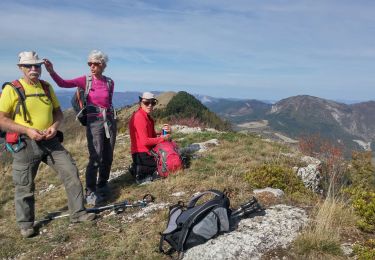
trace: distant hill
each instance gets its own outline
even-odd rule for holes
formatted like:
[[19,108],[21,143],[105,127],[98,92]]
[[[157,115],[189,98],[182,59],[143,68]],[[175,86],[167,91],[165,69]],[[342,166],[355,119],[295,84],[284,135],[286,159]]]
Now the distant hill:
[[220,130],[227,130],[231,129],[230,123],[222,119],[210,110],[197,99],[192,95],[184,91],[180,91],[170,99],[168,103],[162,108],[157,109],[154,113],[155,118],[164,118],[168,121],[177,123],[182,122],[193,124],[206,127],[214,128]]
[[353,149],[370,149],[375,150],[375,101],[364,102],[353,104],[346,104],[307,95],[300,95],[281,100],[272,105],[261,101],[253,100],[206,99],[211,101],[206,104],[209,109],[233,123],[236,129],[240,129],[265,133],[266,132],[277,132],[282,133],[289,137],[297,139],[302,136],[318,134],[323,138],[340,143],[346,147],[349,151]]
[[324,136],[338,139],[347,137],[352,139],[359,138],[367,142],[375,141],[375,101],[349,105],[320,98],[305,95],[303,96],[296,96],[281,100],[271,107],[271,111],[266,115],[271,127],[278,130],[288,131],[291,135],[295,136],[302,133],[320,132]]
[[227,119],[233,123],[241,123],[249,121],[254,121],[263,119],[268,111],[271,109],[272,105],[261,101],[255,100],[241,100],[221,99],[217,99],[210,102],[204,104],[213,112],[226,119]]

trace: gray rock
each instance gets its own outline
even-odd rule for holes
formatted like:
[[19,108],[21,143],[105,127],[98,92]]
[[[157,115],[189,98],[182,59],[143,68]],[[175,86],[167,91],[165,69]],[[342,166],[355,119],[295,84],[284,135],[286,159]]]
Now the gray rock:
[[283,191],[279,189],[276,189],[268,187],[267,188],[261,189],[257,189],[253,190],[253,193],[256,194],[260,194],[266,192],[272,193],[274,196],[278,198],[284,196],[284,192]]
[[194,143],[186,147],[182,148],[179,150],[180,154],[190,153],[194,153],[196,152],[201,153],[207,151],[209,148],[210,147],[219,145],[219,143],[218,139],[212,139],[207,141],[199,143]]
[[352,247],[353,245],[349,243],[342,243],[340,247],[343,252],[344,255],[347,256],[352,256],[353,254],[353,249]]
[[308,166],[304,167],[298,168],[297,172],[297,176],[299,176],[303,182],[305,186],[306,187],[314,192],[319,193],[320,191],[321,172],[320,174],[321,165],[319,164],[309,164]]

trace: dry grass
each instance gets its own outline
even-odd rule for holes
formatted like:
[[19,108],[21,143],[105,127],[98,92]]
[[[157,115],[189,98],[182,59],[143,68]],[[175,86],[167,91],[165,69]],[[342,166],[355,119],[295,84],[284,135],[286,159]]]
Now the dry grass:
[[[75,259],[85,258],[90,259],[170,259],[158,253],[159,234],[165,227],[168,213],[167,209],[154,212],[149,216],[130,223],[124,223],[123,218],[132,211],[104,218],[102,217],[92,224],[82,224],[70,225],[68,219],[59,219],[51,222],[41,228],[42,234],[30,239],[22,239],[15,222],[13,198],[14,190],[9,166],[0,177],[2,184],[0,206],[0,258],[36,258],[45,259],[69,257]],[[213,188],[221,190],[225,188],[230,190],[232,195],[231,202],[233,207],[237,207],[241,202],[246,201],[251,195],[252,191],[249,186],[244,180],[244,174],[252,167],[269,161],[276,162],[282,160],[284,164],[295,164],[294,159],[288,159],[279,155],[283,152],[288,152],[288,148],[278,144],[268,143],[255,136],[236,133],[199,133],[187,135],[175,133],[174,139],[182,146],[196,142],[206,141],[213,138],[217,138],[221,144],[217,147],[213,147],[207,152],[192,160],[190,168],[180,172],[163,180],[143,186],[135,185],[132,177],[127,174],[114,180],[110,184],[113,191],[109,203],[125,200],[137,200],[147,193],[153,194],[156,198],[158,203],[163,202],[174,204],[179,200],[186,201],[196,192]],[[66,196],[63,186],[54,172],[47,167],[42,165],[36,179],[36,211],[38,219],[48,212],[66,208]],[[336,228],[325,225],[321,227],[311,228],[305,237],[319,237],[326,233],[343,232],[343,225],[351,226],[351,217],[346,208],[336,203],[335,207],[327,202],[317,214],[317,223],[321,222],[318,218],[325,220],[329,216],[333,219],[328,222]],[[76,161],[82,182],[84,183],[84,172],[87,162],[87,157],[86,139],[83,132],[78,131],[72,138],[67,138],[64,144]],[[115,156],[112,171],[127,169],[131,162],[129,147],[129,139],[123,135],[119,135],[115,150]],[[39,195],[39,191],[46,188],[51,183],[57,186],[50,191]],[[182,191],[186,194],[177,198],[170,194]],[[332,235],[329,241],[337,241],[339,237]]]
[[348,204],[336,198],[329,197],[317,206],[315,216],[310,224],[294,242],[294,249],[298,255],[311,259],[316,259],[317,256],[323,256],[329,259],[334,259],[341,257],[342,253],[340,247],[341,242],[343,238],[348,236],[355,237],[358,233],[355,227],[356,218],[352,209],[348,205]]

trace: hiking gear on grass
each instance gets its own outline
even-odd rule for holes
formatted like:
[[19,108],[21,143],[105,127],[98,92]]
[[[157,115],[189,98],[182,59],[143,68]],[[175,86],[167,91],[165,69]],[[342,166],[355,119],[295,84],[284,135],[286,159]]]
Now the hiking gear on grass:
[[92,221],[96,218],[96,214],[95,213],[91,213],[87,212],[75,218],[71,218],[71,223],[76,223]]
[[[169,216],[166,230],[162,231],[159,246],[159,251],[170,256],[173,252],[178,252],[178,257],[182,258],[184,251],[190,248],[203,243],[223,233],[233,230],[233,224],[236,224],[241,218],[248,217],[252,214],[263,210],[262,206],[258,203],[254,196],[247,202],[241,205],[238,209],[234,210],[229,208],[230,204],[226,191],[222,192],[215,190],[209,190],[201,193],[194,196],[185,208],[181,201],[176,205],[170,207]],[[209,194],[215,197],[197,206],[197,201]],[[171,247],[166,251],[162,248],[165,240]]]
[[20,232],[22,236],[22,237],[27,238],[29,238],[35,235],[36,233],[35,229],[32,227],[28,227],[30,228],[22,228],[21,227]]
[[[99,207],[91,208],[87,208],[86,211],[88,213],[95,213],[97,214],[106,210],[112,210],[116,213],[118,214],[123,212],[128,208],[132,208],[139,207],[143,208],[147,206],[149,204],[155,201],[155,197],[150,194],[146,194],[143,198],[144,199],[133,202],[130,202],[127,200],[121,202]],[[64,212],[60,211],[55,211],[57,212],[52,212],[48,213],[46,217],[43,219],[38,221],[38,223],[48,222],[52,220],[67,217],[71,215],[69,214],[64,214]]]
[[177,145],[175,142],[171,141],[165,141],[163,142],[158,144],[150,151],[152,155],[154,155],[155,158],[157,163],[157,170],[160,176],[163,177],[168,177],[168,175],[174,173],[179,170],[183,168],[182,166],[183,166],[182,160],[180,154],[179,155]]
[[127,200],[126,200],[122,202],[116,203],[109,205],[95,208],[91,208],[87,209],[87,212],[90,212],[99,213],[106,210],[112,210],[116,212],[114,213],[119,213],[124,212],[126,208],[128,208],[141,207],[141,208],[145,207],[150,203],[154,202],[155,201],[155,197],[150,194],[146,194],[143,198],[142,200],[139,200],[132,203]]
[[[160,252],[167,254],[171,254],[176,251],[178,252],[180,257],[181,257],[184,251],[197,245],[204,243],[210,239],[230,230],[230,217],[231,211],[229,207],[230,203],[229,198],[224,193],[217,190],[209,190],[195,195],[189,202],[186,208],[180,203],[171,207],[170,206],[169,217],[167,227],[161,234],[159,248]],[[206,197],[208,195],[213,195],[214,197],[198,206],[197,203],[202,197]],[[166,253],[163,249],[163,245],[164,241],[168,242],[171,247]]]
[[[92,75],[88,75],[87,77],[86,75],[86,85],[85,89],[78,87],[76,91],[71,100],[72,107],[76,114],[76,119],[80,122],[82,126],[86,126],[87,124],[87,98],[90,91],[92,87]],[[112,79],[109,78],[104,76],[107,83],[109,93],[111,93]],[[106,114],[106,111],[104,111],[104,114]],[[109,99],[112,100],[112,97]]]

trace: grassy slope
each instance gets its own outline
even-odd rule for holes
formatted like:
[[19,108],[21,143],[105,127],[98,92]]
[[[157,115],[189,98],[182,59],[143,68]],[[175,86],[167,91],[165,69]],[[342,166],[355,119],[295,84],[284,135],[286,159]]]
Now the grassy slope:
[[[26,259],[39,257],[45,259],[70,257],[96,259],[101,258],[114,259],[170,259],[157,252],[159,233],[165,228],[168,209],[157,211],[145,218],[139,219],[132,223],[125,223],[124,218],[133,211],[107,217],[102,217],[94,223],[71,225],[67,219],[54,220],[40,229],[44,233],[31,239],[21,239],[15,221],[13,198],[14,189],[12,185],[10,167],[7,165],[2,167],[0,182],[3,183],[0,193],[0,258],[17,258],[21,256]],[[140,199],[146,193],[151,193],[157,198],[157,202],[168,202],[173,204],[180,200],[187,201],[193,193],[211,188],[222,190],[228,187],[232,192],[231,202],[234,208],[251,196],[252,190],[242,177],[248,172],[251,167],[267,162],[281,163],[293,166],[299,163],[293,159],[285,158],[280,154],[290,152],[290,148],[278,144],[265,142],[255,136],[236,133],[209,133],[205,132],[187,135],[174,133],[174,138],[182,147],[192,143],[206,141],[213,138],[217,138],[221,144],[217,147],[213,147],[199,158],[192,160],[191,167],[175,176],[144,186],[136,186],[131,177],[127,174],[110,183],[113,191],[110,202]],[[54,211],[66,207],[66,197],[63,187],[55,174],[48,168],[42,165],[36,180],[36,213],[38,219],[50,211]],[[81,178],[84,182],[84,171],[87,161],[86,143],[84,133],[76,130],[74,138],[68,137],[64,145],[72,154],[80,171]],[[126,169],[131,162],[129,151],[129,139],[120,135],[115,152],[115,157],[112,171]],[[283,202],[290,204],[298,204],[307,208],[315,205],[316,200],[312,198],[297,198],[286,197]],[[47,188],[51,183],[58,187],[47,193],[39,194],[40,190]],[[185,195],[181,198],[172,197],[171,193],[184,191]],[[293,252],[283,252],[283,254],[293,256]]]
[[[27,240],[20,237],[15,221],[13,198],[14,189],[11,178],[11,170],[9,166],[3,167],[3,172],[0,177],[3,184],[1,191],[0,218],[0,258],[17,257],[17,256],[51,258],[52,256],[65,257],[113,258],[152,259],[164,258],[157,251],[159,233],[165,227],[167,214],[167,210],[156,212],[150,216],[130,224],[123,223],[122,219],[127,213],[99,219],[96,223],[70,225],[68,219],[55,220],[42,227],[43,234]],[[140,199],[146,193],[151,193],[156,196],[158,202],[165,202],[176,203],[178,199],[170,195],[174,192],[185,191],[186,195],[182,199],[187,200],[193,193],[211,188],[221,189],[228,188],[232,189],[234,196],[232,200],[234,205],[248,198],[252,192],[243,179],[243,174],[252,166],[266,160],[273,160],[278,157],[280,152],[288,149],[286,147],[265,143],[254,136],[230,133],[220,134],[204,133],[187,135],[176,134],[175,138],[183,146],[190,143],[204,141],[214,138],[218,138],[221,144],[198,159],[193,160],[190,168],[180,173],[176,176],[144,186],[136,186],[129,175],[123,176],[111,183],[113,191],[111,202],[120,201],[125,199],[134,200]],[[38,219],[48,212],[66,207],[66,197],[63,187],[55,174],[48,168],[42,165],[36,179],[36,212]],[[86,142],[83,134],[78,134],[77,138],[65,140],[65,146],[75,159],[80,170],[82,181],[84,171],[87,161]],[[125,138],[125,142],[116,144],[115,158],[112,170],[126,169],[131,161],[129,153],[129,140]],[[39,195],[40,190],[47,188],[50,183],[58,187],[49,192]],[[116,229],[122,230],[117,233]]]

